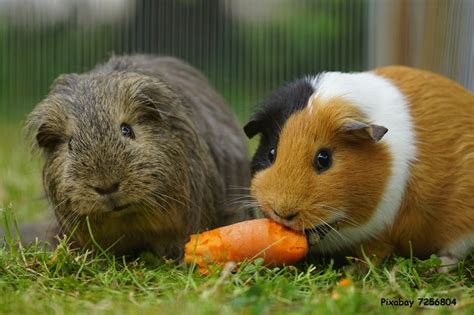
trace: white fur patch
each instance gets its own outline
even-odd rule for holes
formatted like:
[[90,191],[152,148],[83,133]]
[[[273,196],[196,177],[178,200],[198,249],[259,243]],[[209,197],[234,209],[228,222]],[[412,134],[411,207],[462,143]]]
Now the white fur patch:
[[339,234],[332,230],[327,234],[315,250],[323,252],[332,252],[351,244],[355,244],[370,237],[375,236],[393,223],[401,204],[408,179],[410,175],[409,170],[410,163],[416,158],[416,151],[414,127],[405,96],[390,81],[371,72],[353,73],[327,72],[309,80],[316,90],[314,95],[324,100],[335,98],[342,98],[356,106],[370,119],[372,123],[386,127],[388,131],[382,139],[380,143],[386,143],[392,158],[391,174],[381,200],[371,220],[361,227],[340,229]]
[[437,254],[440,256],[453,256],[459,259],[465,258],[470,252],[474,250],[474,233],[470,233],[472,234],[465,235],[461,237],[457,240],[453,242],[443,249]]
[[463,259],[474,250],[474,233],[470,233],[472,234],[465,235],[461,237],[444,248],[437,254],[441,260],[441,265],[438,269],[438,272],[446,273],[455,269],[460,259]]

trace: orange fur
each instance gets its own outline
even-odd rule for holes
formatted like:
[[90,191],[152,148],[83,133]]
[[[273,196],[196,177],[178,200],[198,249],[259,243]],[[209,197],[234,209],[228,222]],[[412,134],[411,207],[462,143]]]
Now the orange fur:
[[386,236],[398,254],[405,255],[409,254],[409,242],[411,241],[414,255],[423,257],[435,253],[463,235],[474,232],[474,95],[455,82],[430,72],[398,66],[376,69],[376,73],[389,79],[406,95],[414,122],[417,141],[418,158],[411,168],[411,177],[398,215],[391,229]]
[[[405,95],[414,124],[417,150],[416,160],[411,165],[409,179],[401,205],[391,226],[376,237],[362,241],[367,253],[385,256],[394,252],[401,255],[409,255],[411,245],[414,256],[423,257],[438,253],[457,240],[474,232],[474,95],[455,82],[432,73],[405,67],[393,66],[374,70],[375,74],[387,78]],[[371,123],[350,102],[339,99],[321,100],[317,98],[309,100],[313,104],[290,116],[281,131],[274,164],[257,173],[252,182],[252,193],[264,211],[274,219],[300,231],[324,223],[336,214],[347,210],[340,227],[359,226],[370,219],[379,203],[390,175],[391,155],[385,143],[379,143],[342,132],[342,126],[350,119]],[[331,148],[333,152],[333,163],[331,171],[317,175],[312,164],[316,153],[320,148]],[[284,216],[298,214],[292,221],[286,221],[273,215],[275,208]]]
[[[300,214],[289,225],[298,230],[309,228],[328,220],[334,213],[335,209],[352,209],[350,216],[353,221],[344,224],[363,224],[370,218],[371,212],[377,205],[385,186],[389,172],[390,158],[384,144],[376,144],[373,140],[361,138],[343,131],[343,126],[352,120],[356,120],[365,122],[366,118],[354,107],[342,100],[333,100],[325,104],[315,105],[313,110],[306,108],[289,118],[282,130],[274,165],[256,174],[252,182],[253,195],[260,203],[264,211],[270,212],[268,208],[277,209],[282,215]],[[313,165],[315,155],[320,148],[333,148],[333,165],[330,172],[317,175]],[[322,102],[318,99],[312,99],[314,105]]]

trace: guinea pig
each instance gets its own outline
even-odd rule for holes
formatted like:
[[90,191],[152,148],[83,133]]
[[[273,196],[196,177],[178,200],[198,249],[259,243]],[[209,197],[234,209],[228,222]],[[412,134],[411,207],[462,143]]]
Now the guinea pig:
[[44,156],[43,182],[47,197],[54,212],[62,234],[69,236],[81,247],[89,247],[94,242],[104,249],[110,248],[116,254],[135,254],[144,250],[171,257],[178,257],[188,236],[193,233],[243,219],[243,213],[238,212],[238,205],[230,206],[230,197],[240,186],[244,192],[250,181],[250,171],[245,136],[222,98],[213,90],[204,76],[191,66],[175,58],[136,55],[132,56],[113,57],[107,62],[84,74],[69,74],[60,76],[54,83],[50,93],[29,115],[27,126]]
[[422,259],[437,253],[444,265],[453,265],[460,259],[464,258],[474,246],[474,95],[455,82],[436,74],[403,66],[389,66],[367,72],[355,73],[328,72],[310,76],[284,86],[273,93],[243,128],[249,139],[260,133],[260,142],[252,161],[251,193],[265,215],[293,229],[306,232],[309,239],[316,243],[311,250],[316,254],[341,256],[362,255],[362,248],[369,257],[384,258],[392,254],[404,256],[412,254]]

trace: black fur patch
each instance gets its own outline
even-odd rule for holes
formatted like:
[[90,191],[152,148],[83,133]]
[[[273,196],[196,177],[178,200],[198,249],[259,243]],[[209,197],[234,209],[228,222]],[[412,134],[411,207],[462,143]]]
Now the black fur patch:
[[262,103],[256,113],[245,126],[244,130],[247,136],[251,138],[257,134],[261,134],[260,142],[252,161],[251,169],[253,174],[271,165],[268,155],[272,148],[276,148],[279,138],[280,132],[288,118],[294,113],[306,107],[308,101],[310,97],[314,92],[313,86],[305,79],[301,79],[285,85],[276,90],[268,97],[266,101]]

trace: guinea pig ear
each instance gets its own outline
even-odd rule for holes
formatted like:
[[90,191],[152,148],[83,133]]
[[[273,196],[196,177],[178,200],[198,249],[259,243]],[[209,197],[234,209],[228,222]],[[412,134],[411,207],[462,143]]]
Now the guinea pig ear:
[[59,85],[65,85],[69,86],[73,85],[77,82],[78,78],[78,74],[74,73],[69,73],[71,74],[64,74],[60,75],[54,80],[52,85],[53,87]]
[[163,107],[165,106],[160,106],[160,103],[156,100],[159,98],[155,96],[157,95],[152,95],[144,93],[139,97],[136,99],[140,102],[138,103],[149,111],[147,112],[153,113],[153,115],[159,118],[164,118],[166,112]]
[[55,100],[54,96],[50,95],[36,106],[34,110],[28,115],[25,128],[26,134],[25,134],[35,147],[38,147],[42,149],[51,149],[64,140],[65,125],[66,118],[59,100]]
[[76,85],[78,81],[79,75],[74,73],[69,73],[71,74],[63,74],[57,77],[53,82],[49,90],[53,93],[57,92],[62,93],[68,94],[71,89]]
[[146,114],[159,119],[165,119],[171,115],[175,104],[179,98],[169,87],[162,83],[153,81],[154,82],[146,82],[133,89],[132,104],[139,105],[135,109],[145,110]]
[[61,136],[57,134],[53,128],[49,125],[45,123],[44,123],[39,126],[39,127],[36,134],[36,140],[39,147],[44,149],[47,148],[51,148],[57,145],[61,140]]
[[345,123],[343,127],[343,131],[350,134],[360,138],[373,140],[377,142],[380,141],[388,130],[386,127],[378,125],[372,124],[368,124],[355,120],[351,119]]
[[246,135],[249,139],[253,138],[255,135],[261,132],[261,123],[257,119],[253,118],[243,127],[243,129]]

